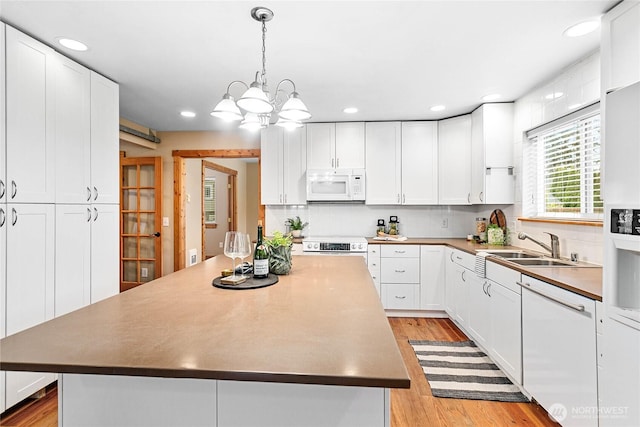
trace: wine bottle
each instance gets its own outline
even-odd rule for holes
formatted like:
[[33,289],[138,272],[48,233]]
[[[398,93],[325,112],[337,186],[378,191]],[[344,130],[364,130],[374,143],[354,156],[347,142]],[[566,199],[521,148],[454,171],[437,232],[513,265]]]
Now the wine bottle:
[[253,274],[254,278],[264,278],[268,277],[269,269],[269,255],[268,250],[263,241],[263,230],[261,222],[259,222],[257,234],[257,240],[253,258]]

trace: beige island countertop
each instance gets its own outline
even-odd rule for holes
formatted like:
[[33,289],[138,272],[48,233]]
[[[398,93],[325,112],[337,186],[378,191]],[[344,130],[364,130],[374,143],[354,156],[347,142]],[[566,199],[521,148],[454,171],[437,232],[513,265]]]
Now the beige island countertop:
[[225,268],[231,267],[230,258],[217,257],[0,340],[0,369],[64,373],[231,380],[392,388],[409,388],[410,380],[381,303],[365,264],[360,257],[296,256],[291,274],[279,277],[279,283],[269,287],[250,290],[227,290],[213,287],[210,282]]
[[[581,267],[536,267],[519,265],[500,258],[492,257],[487,260],[497,263],[518,271],[526,275],[533,277],[578,294],[597,301],[602,301],[602,268],[597,266]],[[368,238],[368,244],[403,244],[426,245],[445,245],[475,255],[477,251],[495,249],[503,250],[507,249],[522,250],[523,248],[515,246],[493,246],[485,244],[481,244],[461,238],[411,238],[401,241],[385,241]]]

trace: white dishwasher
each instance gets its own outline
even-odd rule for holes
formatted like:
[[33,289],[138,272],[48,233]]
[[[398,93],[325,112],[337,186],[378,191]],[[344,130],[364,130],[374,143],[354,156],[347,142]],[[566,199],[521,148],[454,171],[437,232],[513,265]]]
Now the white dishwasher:
[[522,275],[523,385],[527,392],[563,426],[598,426],[596,326],[595,301],[528,276]]

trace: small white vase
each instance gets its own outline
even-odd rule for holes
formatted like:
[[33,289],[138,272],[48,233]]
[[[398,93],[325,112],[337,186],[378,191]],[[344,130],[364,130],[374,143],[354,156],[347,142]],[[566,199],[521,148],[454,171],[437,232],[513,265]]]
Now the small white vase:
[[291,235],[295,238],[299,238],[301,236],[302,230],[291,230]]

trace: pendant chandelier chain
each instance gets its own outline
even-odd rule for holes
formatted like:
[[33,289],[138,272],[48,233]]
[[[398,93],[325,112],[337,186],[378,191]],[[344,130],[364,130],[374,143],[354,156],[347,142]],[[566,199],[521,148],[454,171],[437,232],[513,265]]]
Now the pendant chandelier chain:
[[263,18],[262,23],[262,75],[263,85],[265,86],[267,85],[266,74],[266,22]]

